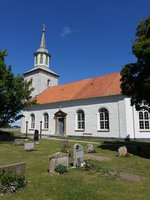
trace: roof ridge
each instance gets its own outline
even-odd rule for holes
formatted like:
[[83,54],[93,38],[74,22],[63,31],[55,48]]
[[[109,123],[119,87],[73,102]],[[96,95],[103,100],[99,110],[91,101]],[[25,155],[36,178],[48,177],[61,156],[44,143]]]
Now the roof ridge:
[[102,77],[111,75],[116,74],[121,72],[114,72],[116,73],[107,74],[98,76],[85,79],[75,81],[67,83],[62,84],[55,86],[51,86],[50,88],[54,87],[58,87],[67,85],[79,82],[84,81],[86,81],[98,78],[98,77]]
[[44,104],[49,102],[50,103],[58,102],[63,101],[68,101],[72,100],[79,99],[104,96],[112,95],[116,94],[120,94],[120,73],[118,72],[116,73],[110,74],[82,80],[63,84],[56,86],[49,87],[43,91],[43,92],[36,96],[38,104],[39,103]]

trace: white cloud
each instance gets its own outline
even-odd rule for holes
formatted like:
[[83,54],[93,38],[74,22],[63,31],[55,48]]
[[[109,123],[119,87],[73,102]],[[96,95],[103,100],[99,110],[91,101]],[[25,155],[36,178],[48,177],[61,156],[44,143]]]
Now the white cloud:
[[66,37],[72,33],[73,32],[75,31],[71,30],[68,26],[65,26],[62,31],[60,35],[61,35],[61,37],[65,38]]

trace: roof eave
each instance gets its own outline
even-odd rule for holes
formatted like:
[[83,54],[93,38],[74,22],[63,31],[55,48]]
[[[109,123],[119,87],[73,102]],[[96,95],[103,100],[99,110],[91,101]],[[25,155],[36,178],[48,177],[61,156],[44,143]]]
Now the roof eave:
[[63,101],[51,102],[41,104],[39,103],[36,105],[41,105],[39,106],[52,104],[61,103],[73,101],[85,100],[92,99],[102,98],[106,97],[119,96],[125,96],[123,95],[120,93],[121,94],[116,94],[103,96],[91,97],[86,98],[82,98],[70,100]]

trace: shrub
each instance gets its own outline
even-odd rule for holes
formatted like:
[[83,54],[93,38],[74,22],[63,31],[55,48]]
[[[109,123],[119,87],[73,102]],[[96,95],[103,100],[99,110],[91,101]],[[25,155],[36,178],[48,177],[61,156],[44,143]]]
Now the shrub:
[[9,132],[1,131],[0,129],[0,141],[10,141],[14,139],[14,133],[13,132]]
[[9,172],[2,172],[4,173],[0,174],[0,191],[3,191],[1,192],[6,193],[8,191],[12,192],[16,192],[17,190],[18,189],[24,187],[25,187],[25,186],[27,183],[24,176],[13,174],[15,173]]
[[56,166],[55,171],[60,174],[62,174],[66,172],[67,172],[67,167],[61,164],[60,164]]

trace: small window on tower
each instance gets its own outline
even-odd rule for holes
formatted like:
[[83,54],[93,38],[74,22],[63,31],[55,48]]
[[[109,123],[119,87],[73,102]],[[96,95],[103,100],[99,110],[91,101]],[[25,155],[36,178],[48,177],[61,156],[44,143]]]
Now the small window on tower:
[[35,59],[35,64],[37,64],[38,59],[36,54]]
[[40,58],[40,64],[44,63],[43,62],[43,55],[41,53]]
[[48,78],[47,83],[47,87],[51,86],[50,85],[50,80]]
[[46,59],[45,64],[48,65],[48,56],[46,56]]

